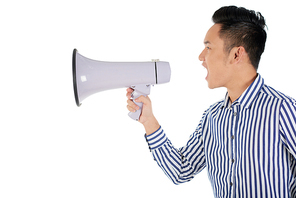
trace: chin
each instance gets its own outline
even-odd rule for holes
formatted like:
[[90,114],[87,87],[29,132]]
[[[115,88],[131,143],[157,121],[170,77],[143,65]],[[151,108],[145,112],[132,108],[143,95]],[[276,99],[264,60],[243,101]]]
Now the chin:
[[214,86],[213,85],[213,84],[207,80],[208,84],[208,88],[213,89],[216,87]]
[[222,86],[219,86],[215,84],[208,81],[208,85],[209,89],[213,89],[221,87]]
[[211,86],[208,84],[209,89],[215,89],[217,87]]

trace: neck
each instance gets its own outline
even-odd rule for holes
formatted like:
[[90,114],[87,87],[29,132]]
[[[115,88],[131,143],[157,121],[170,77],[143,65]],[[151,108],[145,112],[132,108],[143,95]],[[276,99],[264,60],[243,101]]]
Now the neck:
[[227,87],[228,93],[229,96],[232,103],[239,98],[246,89],[253,83],[257,76],[258,75],[257,72],[252,72],[248,74],[246,73],[245,73],[242,75],[236,75],[231,84],[232,85]]

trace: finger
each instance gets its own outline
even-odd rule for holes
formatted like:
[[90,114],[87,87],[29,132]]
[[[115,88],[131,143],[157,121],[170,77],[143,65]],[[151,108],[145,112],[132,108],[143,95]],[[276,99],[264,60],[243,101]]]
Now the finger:
[[132,108],[128,105],[127,106],[128,111],[132,112],[136,112],[136,109]]
[[127,88],[126,92],[127,91],[126,97],[129,99],[131,98],[131,95],[134,90],[130,88]]
[[130,99],[131,99],[131,93],[128,92],[126,95],[127,98]]
[[138,106],[133,106],[127,105],[127,109],[131,112],[135,112],[140,109],[139,108]]
[[126,91],[129,92],[133,92],[135,90],[133,89],[129,87],[129,89],[128,87]]
[[131,110],[129,109],[134,110],[139,110],[139,106],[138,106],[131,100],[127,100],[127,104],[129,104],[126,106],[130,107],[127,109]]

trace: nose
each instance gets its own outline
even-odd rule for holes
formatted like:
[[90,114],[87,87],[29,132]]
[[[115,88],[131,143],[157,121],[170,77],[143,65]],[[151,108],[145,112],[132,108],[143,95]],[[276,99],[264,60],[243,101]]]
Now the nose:
[[205,49],[204,49],[199,56],[199,60],[201,61],[205,61],[205,54],[204,56]]

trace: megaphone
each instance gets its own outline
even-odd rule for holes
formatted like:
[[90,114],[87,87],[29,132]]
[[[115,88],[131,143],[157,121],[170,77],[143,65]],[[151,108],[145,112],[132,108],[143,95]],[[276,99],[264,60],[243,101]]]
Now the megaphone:
[[99,92],[107,90],[128,87],[130,87],[135,90],[132,94],[133,101],[141,108],[135,112],[130,112],[128,115],[135,120],[139,120],[141,113],[143,104],[135,102],[135,99],[142,95],[146,96],[150,94],[150,89],[152,85],[166,83],[170,81],[171,72],[169,63],[156,60],[149,62],[110,62],[98,61],[87,58],[78,53],[77,49],[73,49],[72,64],[73,83],[75,99],[77,106],[80,106],[82,101],[91,95]]

